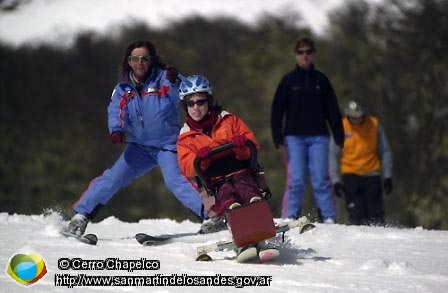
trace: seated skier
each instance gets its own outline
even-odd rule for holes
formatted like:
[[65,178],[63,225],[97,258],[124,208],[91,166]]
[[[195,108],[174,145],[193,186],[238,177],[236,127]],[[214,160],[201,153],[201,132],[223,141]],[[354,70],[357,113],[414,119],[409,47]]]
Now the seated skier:
[[[224,144],[233,143],[233,148],[229,150],[237,160],[247,160],[250,156],[250,150],[246,145],[246,141],[250,140],[259,149],[254,133],[249,128],[242,119],[235,115],[225,111],[215,102],[212,92],[212,88],[207,78],[199,75],[193,75],[184,79],[181,83],[179,91],[186,113],[185,123],[180,132],[177,145],[179,165],[182,173],[188,178],[193,179],[197,176],[194,164],[196,157],[201,158],[201,169],[205,169],[218,157],[210,156],[211,149]],[[217,188],[213,198],[209,198],[204,194],[204,205],[210,218],[223,218],[226,209],[235,209],[249,203],[253,203],[261,200],[262,196],[257,183],[249,171],[243,169],[233,174],[230,180],[222,180]],[[280,255],[278,250],[268,246],[263,241],[252,245],[239,248],[237,252],[237,262],[243,262],[252,261],[258,259],[265,261]]]

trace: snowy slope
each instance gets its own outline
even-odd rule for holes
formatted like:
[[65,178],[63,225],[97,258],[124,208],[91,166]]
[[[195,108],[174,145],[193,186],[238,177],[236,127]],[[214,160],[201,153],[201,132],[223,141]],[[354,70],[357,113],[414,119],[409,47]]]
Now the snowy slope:
[[[91,246],[58,235],[58,230],[62,223],[61,217],[56,213],[45,215],[10,215],[0,212],[0,262],[5,270],[10,258],[24,246],[29,245],[43,257],[47,265],[48,273],[44,278],[30,288],[24,288],[16,284],[4,273],[0,274],[0,292],[64,292],[70,289],[54,286],[55,274],[118,275],[166,275],[213,276],[217,274],[224,276],[273,276],[269,287],[255,287],[247,286],[240,290],[232,286],[224,287],[84,287],[72,288],[70,292],[226,292],[243,290],[239,292],[448,292],[448,231],[429,231],[421,228],[409,229],[317,224],[316,229],[300,235],[295,229],[287,232],[287,242],[281,249],[282,256],[276,261],[268,264],[239,264],[234,261],[234,253],[230,251],[211,254],[218,260],[211,262],[198,262],[194,260],[196,247],[204,243],[210,243],[228,238],[229,232],[225,231],[213,234],[185,237],[173,243],[155,247],[142,247],[131,237],[138,232],[144,232],[152,234],[188,233],[198,231],[199,224],[188,221],[179,223],[168,219],[149,219],[134,223],[122,222],[112,216],[98,223],[90,224],[87,232],[99,234],[100,240],[97,246]],[[154,271],[61,271],[57,266],[59,258],[77,258],[92,260],[103,260],[110,258],[137,260],[141,258],[160,260],[160,271]]]

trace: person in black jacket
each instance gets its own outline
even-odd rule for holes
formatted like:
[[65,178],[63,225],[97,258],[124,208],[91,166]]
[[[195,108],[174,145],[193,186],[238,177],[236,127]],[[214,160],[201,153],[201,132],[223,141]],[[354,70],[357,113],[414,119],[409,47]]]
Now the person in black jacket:
[[300,216],[302,203],[305,190],[308,170],[310,174],[312,188],[318,211],[320,221],[326,223],[334,223],[336,219],[335,204],[332,195],[330,182],[328,174],[328,159],[329,135],[328,124],[331,129],[336,145],[342,148],[344,141],[344,133],[342,123],[342,117],[336,96],[329,80],[323,73],[315,69],[313,61],[316,50],[313,41],[308,38],[302,38],[296,44],[294,48],[297,64],[296,68],[284,76],[280,82],[274,96],[271,115],[271,128],[275,147],[283,149],[286,156],[287,182],[286,190],[283,198],[282,213],[282,218],[296,218]]

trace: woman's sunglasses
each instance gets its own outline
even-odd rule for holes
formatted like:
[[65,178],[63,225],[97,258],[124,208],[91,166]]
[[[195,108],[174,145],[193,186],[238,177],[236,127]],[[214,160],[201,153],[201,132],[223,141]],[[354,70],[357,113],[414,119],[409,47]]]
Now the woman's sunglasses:
[[201,100],[193,101],[192,100],[186,101],[186,105],[189,107],[194,107],[194,105],[202,106],[203,105],[208,102],[208,99],[199,99]]
[[138,62],[148,62],[150,60],[150,56],[132,56],[132,55],[128,57],[128,59],[129,61],[137,63]]

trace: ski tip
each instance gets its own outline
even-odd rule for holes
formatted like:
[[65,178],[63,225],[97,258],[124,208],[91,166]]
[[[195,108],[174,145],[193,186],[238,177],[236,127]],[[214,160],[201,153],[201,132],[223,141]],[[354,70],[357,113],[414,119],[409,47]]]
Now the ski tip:
[[143,244],[148,235],[144,233],[138,233],[136,234],[135,235],[135,239],[141,244]]
[[311,223],[309,223],[305,224],[302,228],[301,226],[300,233],[301,234],[311,230],[315,228],[315,225]]
[[197,256],[196,261],[211,261],[212,259],[209,254],[203,253],[205,254],[201,254]]
[[139,233],[135,235],[135,239],[141,244],[145,246],[152,246],[159,245],[170,242],[170,241],[174,239],[174,237],[166,236],[154,236],[147,234],[143,233]]
[[[92,245],[96,245],[98,241],[98,237],[94,234],[86,234],[81,237],[82,239],[83,237],[86,241],[85,242]],[[84,242],[84,241],[80,239],[80,240]]]

